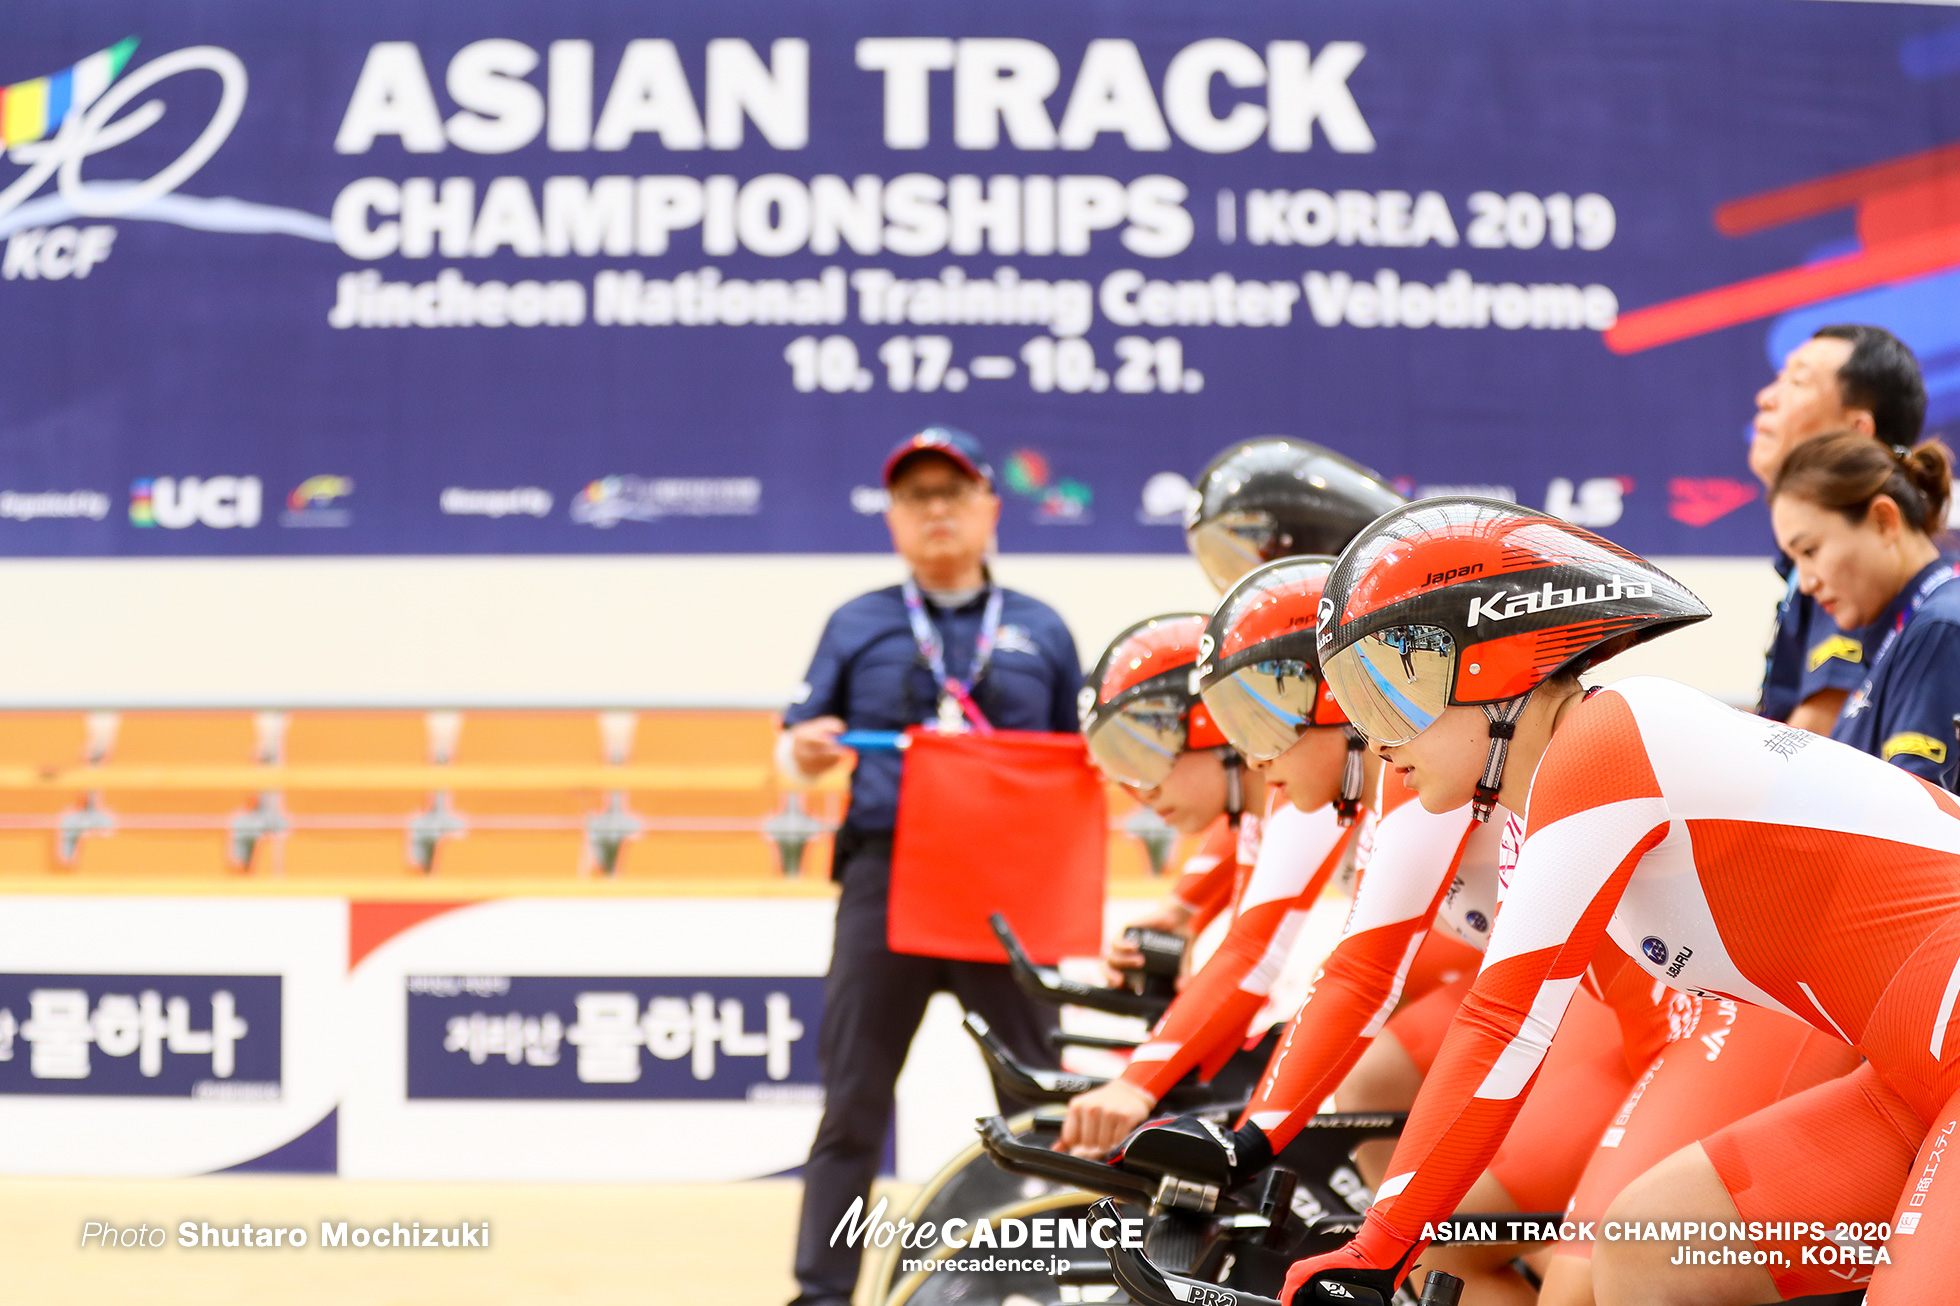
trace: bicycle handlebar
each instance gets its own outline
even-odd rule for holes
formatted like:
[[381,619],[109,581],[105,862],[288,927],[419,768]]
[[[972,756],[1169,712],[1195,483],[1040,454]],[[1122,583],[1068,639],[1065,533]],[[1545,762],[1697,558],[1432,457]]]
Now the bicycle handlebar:
[[979,1047],[990,1074],[999,1088],[1011,1096],[1030,1102],[1060,1103],[1107,1083],[1107,1079],[1057,1070],[1026,1067],[1017,1060],[992,1032],[987,1022],[978,1013],[968,1012],[962,1024]]
[[1000,1116],[982,1119],[977,1126],[985,1150],[1003,1168],[1013,1172],[1056,1181],[1094,1192],[1145,1202],[1152,1200],[1159,1185],[1149,1178],[1123,1171],[1107,1164],[1025,1143],[1014,1136]]
[[1140,995],[1127,990],[1088,985],[1063,977],[1055,968],[1035,965],[1003,914],[995,913],[988,922],[1007,955],[1011,974],[1022,991],[1034,999],[1053,1005],[1071,1004],[1121,1015],[1136,1016],[1155,1021],[1169,1005],[1165,999]]
[[[1226,1287],[1168,1274],[1158,1268],[1140,1248],[1122,1246],[1120,1237],[1118,1245],[1109,1249],[1111,1271],[1118,1285],[1139,1306],[1279,1306],[1278,1300]],[[1121,1218],[1118,1206],[1106,1196],[1092,1204],[1087,1212],[1091,1221]],[[1363,1299],[1356,1302],[1356,1306],[1363,1306]]]

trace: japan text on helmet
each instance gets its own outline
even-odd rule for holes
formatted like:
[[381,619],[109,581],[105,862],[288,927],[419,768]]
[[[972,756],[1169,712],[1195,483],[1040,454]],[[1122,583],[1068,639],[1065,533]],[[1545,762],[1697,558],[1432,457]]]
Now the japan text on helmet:
[[1338,813],[1343,824],[1351,823],[1358,811],[1361,794],[1361,734],[1346,725],[1347,717],[1325,685],[1315,639],[1316,618],[1334,558],[1313,555],[1276,560],[1250,571],[1227,591],[1206,626],[1201,659],[1191,682],[1227,740],[1250,762],[1268,762],[1287,750],[1311,727],[1346,727],[1349,748]]
[[1162,783],[1182,751],[1225,746],[1225,739],[1191,689],[1189,672],[1196,663],[1206,618],[1198,613],[1171,613],[1149,618],[1130,627],[1113,639],[1080,694],[1079,715],[1083,734],[1095,763],[1113,780],[1148,789]]
[[1376,473],[1314,443],[1280,436],[1264,436],[1227,446],[1202,472],[1192,492],[1186,519],[1186,541],[1207,575],[1222,592],[1256,565],[1282,557],[1314,554],[1337,555],[1368,523],[1405,502]]
[[1452,704],[1484,707],[1493,744],[1474,804],[1480,818],[1487,816],[1501,782],[1506,744],[1531,692],[1560,673],[1574,675],[1632,645],[1710,616],[1708,609],[1680,583],[1643,559],[1582,528],[1512,503],[1473,497],[1424,499],[1387,515],[1363,532],[1343,554],[1328,581],[1318,624],[1318,646],[1330,687],[1350,719],[1374,741],[1395,746],[1416,737]]

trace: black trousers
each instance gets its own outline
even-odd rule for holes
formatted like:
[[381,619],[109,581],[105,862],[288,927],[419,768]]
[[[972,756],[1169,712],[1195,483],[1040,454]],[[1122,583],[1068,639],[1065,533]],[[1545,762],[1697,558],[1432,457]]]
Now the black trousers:
[[[804,1174],[804,1192],[795,1265],[802,1304],[849,1302],[858,1274],[863,1250],[831,1235],[857,1198],[868,1199],[893,1111],[895,1083],[932,994],[950,990],[966,1008],[983,1016],[1008,1048],[1031,1064],[1050,1068],[1058,1063],[1046,1035],[1055,1027],[1054,1010],[1034,1003],[1016,988],[1006,965],[895,954],[886,945],[886,915],[891,849],[889,837],[852,840],[839,869],[842,886],[819,1040],[819,1065],[826,1094],[824,1111]],[[997,1094],[1004,1115],[1029,1105]]]

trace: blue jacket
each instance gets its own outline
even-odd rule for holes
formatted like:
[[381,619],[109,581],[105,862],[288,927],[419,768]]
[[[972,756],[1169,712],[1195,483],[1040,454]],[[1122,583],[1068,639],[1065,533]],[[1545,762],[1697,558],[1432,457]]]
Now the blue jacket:
[[1767,655],[1765,673],[1758,713],[1775,720],[1786,721],[1798,705],[1826,688],[1852,692],[1866,679],[1864,631],[1843,632],[1809,597],[1799,592],[1793,560],[1779,553],[1775,563],[1779,575],[1786,579],[1786,593],[1778,608],[1776,626]]
[[[1960,712],[1960,575],[1960,565],[1944,557],[1928,565],[1908,583],[1867,630],[1871,657],[1876,658],[1886,636],[1897,630],[1893,645],[1847,702],[1831,737],[1896,764],[1935,784],[1953,787],[1954,715]],[[1954,577],[1927,595],[1915,614],[1911,602],[1942,572]]]
[[[841,717],[852,730],[897,730],[936,719],[939,694],[913,637],[900,587],[896,585],[851,599],[831,615],[804,681],[784,718],[785,726],[826,715]],[[985,717],[997,729],[1074,733],[1077,729],[1076,698],[1083,678],[1072,636],[1058,614],[1039,600],[1005,589],[1001,622],[992,659],[972,696]],[[897,753],[868,751],[859,756],[845,825],[859,832],[889,831],[894,827],[902,759]],[[940,634],[950,675],[964,680],[970,670],[985,603],[985,595],[949,612],[928,601],[927,612]]]

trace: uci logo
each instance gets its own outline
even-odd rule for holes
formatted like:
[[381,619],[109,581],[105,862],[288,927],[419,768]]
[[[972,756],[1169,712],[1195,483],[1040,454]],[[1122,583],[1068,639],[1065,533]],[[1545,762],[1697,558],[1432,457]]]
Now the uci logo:
[[130,521],[133,526],[184,529],[198,524],[217,529],[257,527],[261,518],[262,486],[258,477],[219,476],[206,478],[190,477],[181,478],[161,477],[134,481],[131,488]]

